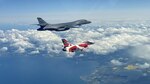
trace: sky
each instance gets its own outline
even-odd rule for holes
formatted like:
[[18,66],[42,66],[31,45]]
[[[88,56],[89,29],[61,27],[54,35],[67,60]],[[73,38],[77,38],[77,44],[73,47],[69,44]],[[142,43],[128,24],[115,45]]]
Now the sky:
[[1,18],[0,22],[3,23],[10,23],[10,21],[16,22],[21,22],[19,23],[28,22],[34,22],[35,18],[39,16],[45,18],[50,21],[67,21],[81,18],[81,19],[85,18],[94,20],[97,19],[97,20],[110,19],[134,19],[146,19],[150,18],[149,16],[150,12],[149,10],[150,6],[150,1],[148,0],[0,0],[0,8],[1,12],[0,17]]

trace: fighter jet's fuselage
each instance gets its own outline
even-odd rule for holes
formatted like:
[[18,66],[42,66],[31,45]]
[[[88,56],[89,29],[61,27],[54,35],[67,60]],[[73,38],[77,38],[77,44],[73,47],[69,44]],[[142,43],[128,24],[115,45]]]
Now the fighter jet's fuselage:
[[88,47],[90,45],[95,44],[93,42],[87,41],[81,43],[77,45],[74,45],[70,43],[65,39],[62,39],[62,41],[64,46],[65,47],[61,50],[69,52],[74,52],[78,50],[82,50],[81,51]]
[[49,30],[52,31],[62,31],[69,30],[71,28],[77,28],[81,26],[82,25],[91,23],[91,21],[84,20],[84,19],[71,22],[64,23],[54,24],[49,24],[46,22],[41,18],[37,18],[39,22],[38,26],[40,26],[40,28],[36,30],[41,31]]

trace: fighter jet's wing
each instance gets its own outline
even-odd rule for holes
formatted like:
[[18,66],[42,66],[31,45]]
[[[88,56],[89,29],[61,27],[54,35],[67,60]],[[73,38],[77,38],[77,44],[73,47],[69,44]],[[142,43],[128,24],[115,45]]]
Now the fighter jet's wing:
[[86,41],[77,45],[82,48],[86,48],[90,45],[94,44],[95,43],[88,41]]
[[87,44],[90,45],[94,44],[94,42],[86,41],[84,42],[82,42]]

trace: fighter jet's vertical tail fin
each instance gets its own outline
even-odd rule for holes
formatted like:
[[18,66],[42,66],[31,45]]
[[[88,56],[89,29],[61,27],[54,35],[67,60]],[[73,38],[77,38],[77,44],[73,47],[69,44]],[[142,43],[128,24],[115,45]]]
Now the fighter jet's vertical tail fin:
[[62,41],[65,49],[66,46],[67,47],[71,45],[66,39],[62,39]]
[[41,18],[39,17],[37,17],[38,23],[39,21],[39,26],[41,26],[42,27],[47,25],[48,23]]

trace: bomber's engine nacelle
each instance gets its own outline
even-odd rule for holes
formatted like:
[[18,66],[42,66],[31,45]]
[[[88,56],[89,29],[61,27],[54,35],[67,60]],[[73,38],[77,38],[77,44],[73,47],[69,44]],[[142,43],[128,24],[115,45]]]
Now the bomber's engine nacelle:
[[37,31],[44,31],[44,29],[42,28],[38,28]]
[[65,28],[65,30],[69,30],[71,28]]

